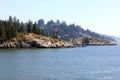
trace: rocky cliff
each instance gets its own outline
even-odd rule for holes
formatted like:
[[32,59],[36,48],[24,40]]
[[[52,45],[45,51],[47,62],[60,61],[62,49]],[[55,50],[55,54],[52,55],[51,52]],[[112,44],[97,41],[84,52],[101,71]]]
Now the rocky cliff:
[[18,35],[10,40],[4,42],[0,44],[0,48],[54,48],[69,47],[75,47],[73,45],[65,41],[54,38],[42,36],[43,35],[36,35],[31,33],[27,33],[23,34],[24,33],[19,33]]

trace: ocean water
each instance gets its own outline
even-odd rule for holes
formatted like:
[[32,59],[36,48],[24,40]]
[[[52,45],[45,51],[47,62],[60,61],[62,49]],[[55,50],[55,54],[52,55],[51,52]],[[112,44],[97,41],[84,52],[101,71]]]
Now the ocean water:
[[120,46],[90,46],[86,47],[74,48],[70,48],[44,49],[0,49],[0,80],[120,80]]

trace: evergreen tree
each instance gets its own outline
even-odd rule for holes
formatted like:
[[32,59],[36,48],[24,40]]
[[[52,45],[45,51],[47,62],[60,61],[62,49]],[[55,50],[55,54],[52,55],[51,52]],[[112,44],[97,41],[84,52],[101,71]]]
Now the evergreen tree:
[[29,20],[27,26],[27,32],[30,33],[32,32],[33,24],[31,20]]
[[43,27],[44,27],[44,23],[45,23],[43,19],[39,19],[41,20],[38,20],[38,26]]
[[25,26],[23,22],[21,22],[19,28],[18,27],[18,32],[25,32]]
[[0,21],[0,42],[3,42],[6,38],[5,29],[5,25],[4,27],[3,21]]
[[89,45],[90,39],[89,37],[85,36],[83,36],[82,40],[82,44],[85,45]]
[[12,19],[12,17],[10,15],[9,18],[6,29],[6,35],[7,39],[10,39],[12,36],[13,30],[12,30],[14,25]]
[[36,23],[36,21],[33,25],[33,27],[32,32],[36,34],[37,34],[37,31],[38,27]]
[[35,34],[39,34],[38,35],[43,33],[41,32],[40,27],[39,29],[38,27],[36,32],[38,32]]

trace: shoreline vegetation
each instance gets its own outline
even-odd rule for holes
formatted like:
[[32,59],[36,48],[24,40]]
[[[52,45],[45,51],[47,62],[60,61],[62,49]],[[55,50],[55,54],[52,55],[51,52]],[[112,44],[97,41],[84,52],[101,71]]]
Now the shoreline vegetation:
[[99,46],[104,45],[116,45],[116,42],[110,37],[93,32],[87,29],[88,30],[85,30],[78,25],[73,24],[67,25],[65,21],[61,22],[58,20],[55,22],[52,20],[48,21],[45,25],[45,23],[43,19],[38,20],[38,22],[35,21],[34,24],[30,19],[28,22],[24,23],[25,22],[20,22],[20,20],[15,17],[13,19],[10,15],[8,20],[0,20],[0,48],[63,48],[84,46],[88,46],[99,45]]

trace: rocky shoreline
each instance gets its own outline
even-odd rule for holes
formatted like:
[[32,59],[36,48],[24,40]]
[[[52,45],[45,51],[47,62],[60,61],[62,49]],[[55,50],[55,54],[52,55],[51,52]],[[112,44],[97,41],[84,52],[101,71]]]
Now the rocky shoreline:
[[30,33],[25,33],[27,34],[22,34],[16,35],[18,36],[8,41],[6,41],[1,44],[0,43],[0,48],[61,48],[74,47],[73,45],[65,41],[54,38],[42,36],[43,35],[37,35]]
[[[86,45],[89,46],[110,46],[117,45],[115,41],[107,40],[100,39],[96,38],[90,38],[89,40],[89,44]],[[74,39],[69,42],[72,44],[78,46],[84,46],[84,42],[83,44],[82,41],[83,43],[82,38],[76,38],[78,39]]]
[[[66,42],[66,41],[54,38],[42,36],[43,35],[36,35],[32,33],[24,33],[26,34],[21,33],[19,34],[15,37],[10,40],[6,41],[1,44],[0,43],[0,48],[65,48],[76,47],[76,45],[79,47],[83,47],[84,45],[82,43],[82,38],[75,39],[70,41],[71,42]],[[116,42],[108,40],[104,40],[95,38],[91,38],[88,46],[97,46],[112,45],[116,45]]]

